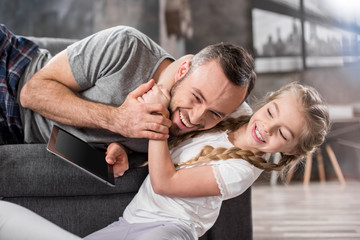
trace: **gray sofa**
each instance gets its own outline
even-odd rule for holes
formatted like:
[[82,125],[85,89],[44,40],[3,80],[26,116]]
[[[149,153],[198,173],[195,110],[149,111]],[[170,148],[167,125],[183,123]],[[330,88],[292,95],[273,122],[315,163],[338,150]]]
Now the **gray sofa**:
[[[106,226],[116,220],[121,216],[126,206],[134,196],[148,172],[146,167],[137,167],[138,163],[145,161],[147,157],[144,153],[133,153],[130,157],[130,168],[124,176],[116,179],[116,187],[110,187],[84,173],[80,170],[51,154],[46,149],[46,144],[25,144],[21,145],[0,145],[0,199],[19,204],[32,210],[63,228],[80,236],[84,236]],[[205,240],[221,240],[252,239],[251,187],[245,193],[238,197],[224,202],[220,215],[215,225],[200,239]],[[47,48],[54,54],[73,41],[68,39],[30,38],[43,48]]]

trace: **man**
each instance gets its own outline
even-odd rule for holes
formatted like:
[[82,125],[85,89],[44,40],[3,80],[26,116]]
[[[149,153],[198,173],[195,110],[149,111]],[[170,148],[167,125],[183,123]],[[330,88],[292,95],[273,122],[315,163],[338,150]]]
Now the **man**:
[[[118,26],[100,32],[73,44],[50,60],[46,52],[40,51],[32,60],[19,82],[18,86],[19,100],[21,104],[20,112],[24,131],[24,143],[48,142],[52,126],[55,123],[76,135],[90,142],[118,142],[134,151],[147,151],[147,139],[166,139],[170,133],[174,135],[211,128],[237,108],[244,100],[253,87],[255,79],[252,57],[242,48],[229,44],[212,45],[195,56],[188,55],[176,60],[145,35],[130,27]],[[155,83],[171,91],[170,120],[168,111],[161,106],[141,103],[136,99],[149,90]],[[154,112],[163,113],[155,116]],[[47,62],[44,67],[42,62]]]

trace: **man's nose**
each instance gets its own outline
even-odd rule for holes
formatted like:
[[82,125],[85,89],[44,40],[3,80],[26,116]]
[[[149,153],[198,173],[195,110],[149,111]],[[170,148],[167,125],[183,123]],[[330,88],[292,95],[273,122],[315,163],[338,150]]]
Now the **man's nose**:
[[189,115],[190,121],[193,125],[200,125],[200,124],[204,125],[205,117],[206,110],[205,107],[196,107],[194,108],[193,108]]

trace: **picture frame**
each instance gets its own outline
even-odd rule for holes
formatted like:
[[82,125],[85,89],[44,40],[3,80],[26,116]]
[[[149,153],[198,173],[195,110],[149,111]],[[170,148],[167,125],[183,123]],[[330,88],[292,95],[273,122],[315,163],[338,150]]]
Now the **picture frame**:
[[301,71],[307,68],[325,67],[342,66],[360,61],[360,0],[358,7],[350,14],[345,16],[334,9],[337,6],[343,6],[345,1],[337,0],[254,0],[252,12],[253,46],[255,58],[255,70],[260,73],[285,72]]

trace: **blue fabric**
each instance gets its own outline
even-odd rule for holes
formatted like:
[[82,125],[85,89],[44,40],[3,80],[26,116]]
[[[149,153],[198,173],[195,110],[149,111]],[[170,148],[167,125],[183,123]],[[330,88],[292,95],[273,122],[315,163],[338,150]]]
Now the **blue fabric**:
[[5,25],[0,24],[0,145],[5,144],[10,144],[23,143],[23,130],[20,116],[19,105],[17,101],[17,88],[20,77],[30,62],[32,58],[37,52],[39,47],[34,43],[24,38],[15,36],[14,34],[7,29]]

